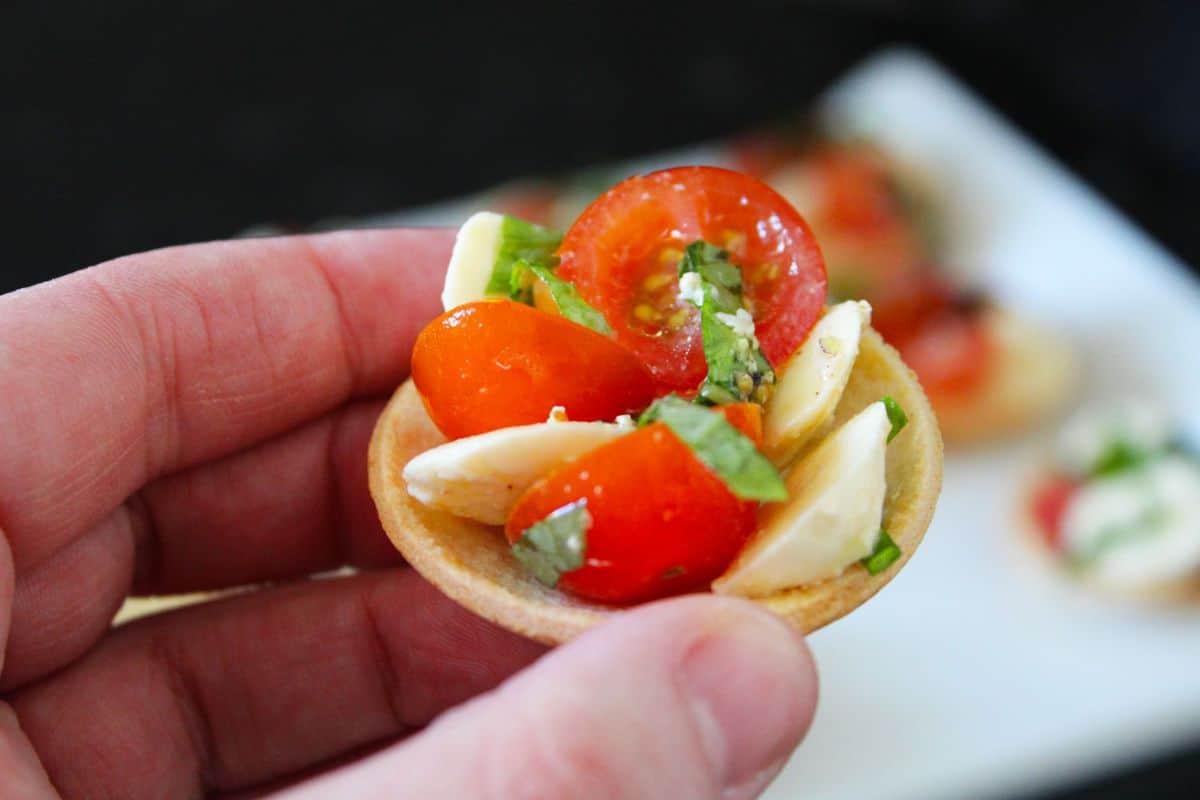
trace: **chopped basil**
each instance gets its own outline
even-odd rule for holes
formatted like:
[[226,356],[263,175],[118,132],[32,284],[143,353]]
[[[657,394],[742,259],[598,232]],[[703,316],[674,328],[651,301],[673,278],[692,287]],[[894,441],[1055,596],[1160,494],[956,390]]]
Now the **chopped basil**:
[[506,214],[501,224],[500,240],[492,273],[486,288],[487,295],[507,294],[511,292],[513,266],[517,261],[553,267],[558,263],[555,254],[562,240],[562,234],[544,227]]
[[742,277],[740,269],[729,261],[727,252],[703,240],[698,240],[686,247],[677,272],[681,276],[691,272],[698,273],[702,280],[707,284],[705,298],[712,296],[716,302],[717,310],[727,313],[733,313],[742,306]]
[[699,276],[702,299],[700,303],[702,337],[708,372],[697,396],[697,402],[712,405],[751,400],[765,402],[767,388],[776,382],[773,369],[761,351],[755,337],[735,329],[722,315],[736,315],[745,309],[742,294],[743,282],[740,268],[728,260],[728,253],[700,239],[688,246],[679,265],[679,276],[694,273]]
[[881,529],[879,536],[872,553],[860,561],[869,574],[876,575],[885,570],[900,558],[901,550],[886,531]]
[[907,415],[897,402],[890,396],[885,396],[882,399],[887,415],[892,427],[887,438],[887,443],[889,443],[900,433],[907,424],[908,420]]
[[759,451],[753,442],[727,421],[722,414],[692,404],[674,395],[668,395],[656,401],[641,415],[638,425],[642,426],[655,422],[663,422],[694,452],[698,459],[719,476],[736,496],[743,499],[765,501],[782,501],[788,498],[786,487],[778,471]]
[[592,519],[586,507],[586,500],[582,499],[555,510],[544,519],[526,529],[518,541],[511,548],[514,557],[533,574],[538,581],[553,589],[562,574],[581,567],[584,563],[587,535]]
[[1090,472],[1090,477],[1100,477],[1113,475],[1140,466],[1148,460],[1150,454],[1143,450],[1132,446],[1122,440],[1114,440],[1109,445],[1098,457]]
[[562,317],[585,326],[605,335],[612,336],[613,332],[603,314],[580,297],[573,284],[558,277],[549,267],[517,260],[512,267],[513,298],[530,303],[530,289],[527,278],[527,273],[542,282],[549,292]]

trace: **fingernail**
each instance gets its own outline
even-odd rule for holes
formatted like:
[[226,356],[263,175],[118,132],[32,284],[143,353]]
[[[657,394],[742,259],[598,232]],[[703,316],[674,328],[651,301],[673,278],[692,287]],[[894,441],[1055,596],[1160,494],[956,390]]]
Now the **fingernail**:
[[712,631],[699,640],[686,652],[683,663],[684,684],[711,764],[723,787],[732,791],[756,782],[761,776],[774,774],[799,742],[810,723],[815,697],[815,679],[811,658],[800,637],[782,622],[764,612],[739,603],[715,621]]

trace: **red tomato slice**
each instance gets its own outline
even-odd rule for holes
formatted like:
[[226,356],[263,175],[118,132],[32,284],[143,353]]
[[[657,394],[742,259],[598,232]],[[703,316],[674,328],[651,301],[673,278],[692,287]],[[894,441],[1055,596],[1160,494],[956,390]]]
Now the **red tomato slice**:
[[742,502],[662,423],[655,423],[600,447],[539,481],[521,497],[505,525],[509,542],[516,542],[526,529],[563,506],[584,499],[593,523],[588,530],[584,566],[562,575],[558,586],[580,597],[604,603],[636,603],[686,591],[702,590],[727,567],[754,528],[757,503]]
[[1042,533],[1051,547],[1057,550],[1061,548],[1062,524],[1066,512],[1081,487],[1080,481],[1061,475],[1052,475],[1043,481],[1034,491],[1032,499],[1032,514]]
[[993,356],[993,343],[981,316],[958,301],[949,283],[925,269],[906,281],[892,285],[889,292],[873,300],[874,310],[872,324],[888,342],[896,347],[932,398],[960,396],[978,388],[985,378]]
[[639,356],[653,373],[659,392],[693,390],[707,374],[697,309],[677,299],[677,266],[684,247],[700,238],[728,250],[742,270],[747,300],[757,324],[757,334],[765,356],[775,365],[782,363],[803,341],[819,314],[826,296],[825,268],[818,245],[803,218],[777,193],[755,178],[716,167],[683,167],[636,176],[618,184],[592,203],[569,229],[561,246],[559,275],[573,282],[584,299],[603,312],[622,343]]
[[505,427],[545,421],[554,405],[563,405],[570,420],[610,420],[621,414],[639,411],[653,400],[653,385],[649,373],[637,358],[613,340],[573,322],[512,301],[483,301],[460,306],[435,319],[417,337],[412,358],[412,376],[432,420],[445,435],[453,439]]
[[916,329],[899,338],[890,339],[936,405],[939,398],[961,397],[978,389],[985,379],[993,357],[993,343],[979,316],[949,310],[928,318]]

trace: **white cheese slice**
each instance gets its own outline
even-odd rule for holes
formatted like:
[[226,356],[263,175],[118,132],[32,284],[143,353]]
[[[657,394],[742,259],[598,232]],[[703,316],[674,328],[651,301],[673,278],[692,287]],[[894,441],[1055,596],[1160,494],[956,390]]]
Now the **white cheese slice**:
[[877,401],[852,418],[798,462],[785,478],[790,500],[764,506],[759,518],[759,527],[728,570],[712,584],[714,593],[760,596],[841,575],[846,567],[871,554],[879,537],[886,486],[886,441],[891,428],[883,403]]
[[1068,507],[1063,520],[1063,542],[1068,554],[1078,560],[1081,569],[1101,583],[1116,587],[1131,588],[1174,580],[1200,571],[1200,466],[1180,456],[1169,455],[1136,469],[1087,482]]
[[491,278],[501,243],[504,215],[485,211],[476,213],[466,220],[458,230],[449,263],[442,294],[442,303],[445,310],[449,310],[465,303],[481,300],[487,296],[487,285]]
[[423,452],[408,462],[403,471],[409,494],[425,505],[492,525],[502,525],[521,494],[537,480],[556,468],[628,432],[625,427],[613,423],[564,421],[509,427],[455,440]]
[[870,323],[871,306],[864,301],[847,301],[832,307],[815,325],[803,344],[785,363],[780,371],[775,389],[765,408],[763,449],[777,466],[785,466],[808,440],[823,430],[823,424],[830,418],[841,397],[857,357],[863,329]]

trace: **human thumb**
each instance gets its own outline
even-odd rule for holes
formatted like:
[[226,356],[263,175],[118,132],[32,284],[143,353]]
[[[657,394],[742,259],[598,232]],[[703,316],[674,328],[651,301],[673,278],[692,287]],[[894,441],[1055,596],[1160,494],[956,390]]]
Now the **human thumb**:
[[747,601],[702,594],[643,606],[621,614],[548,655],[495,690],[449,712],[422,733],[365,760],[294,789],[295,797],[469,797],[484,800],[519,798],[709,798],[739,800],[756,796],[772,780],[809,727],[815,707],[817,682],[812,659],[801,637],[779,619]]

